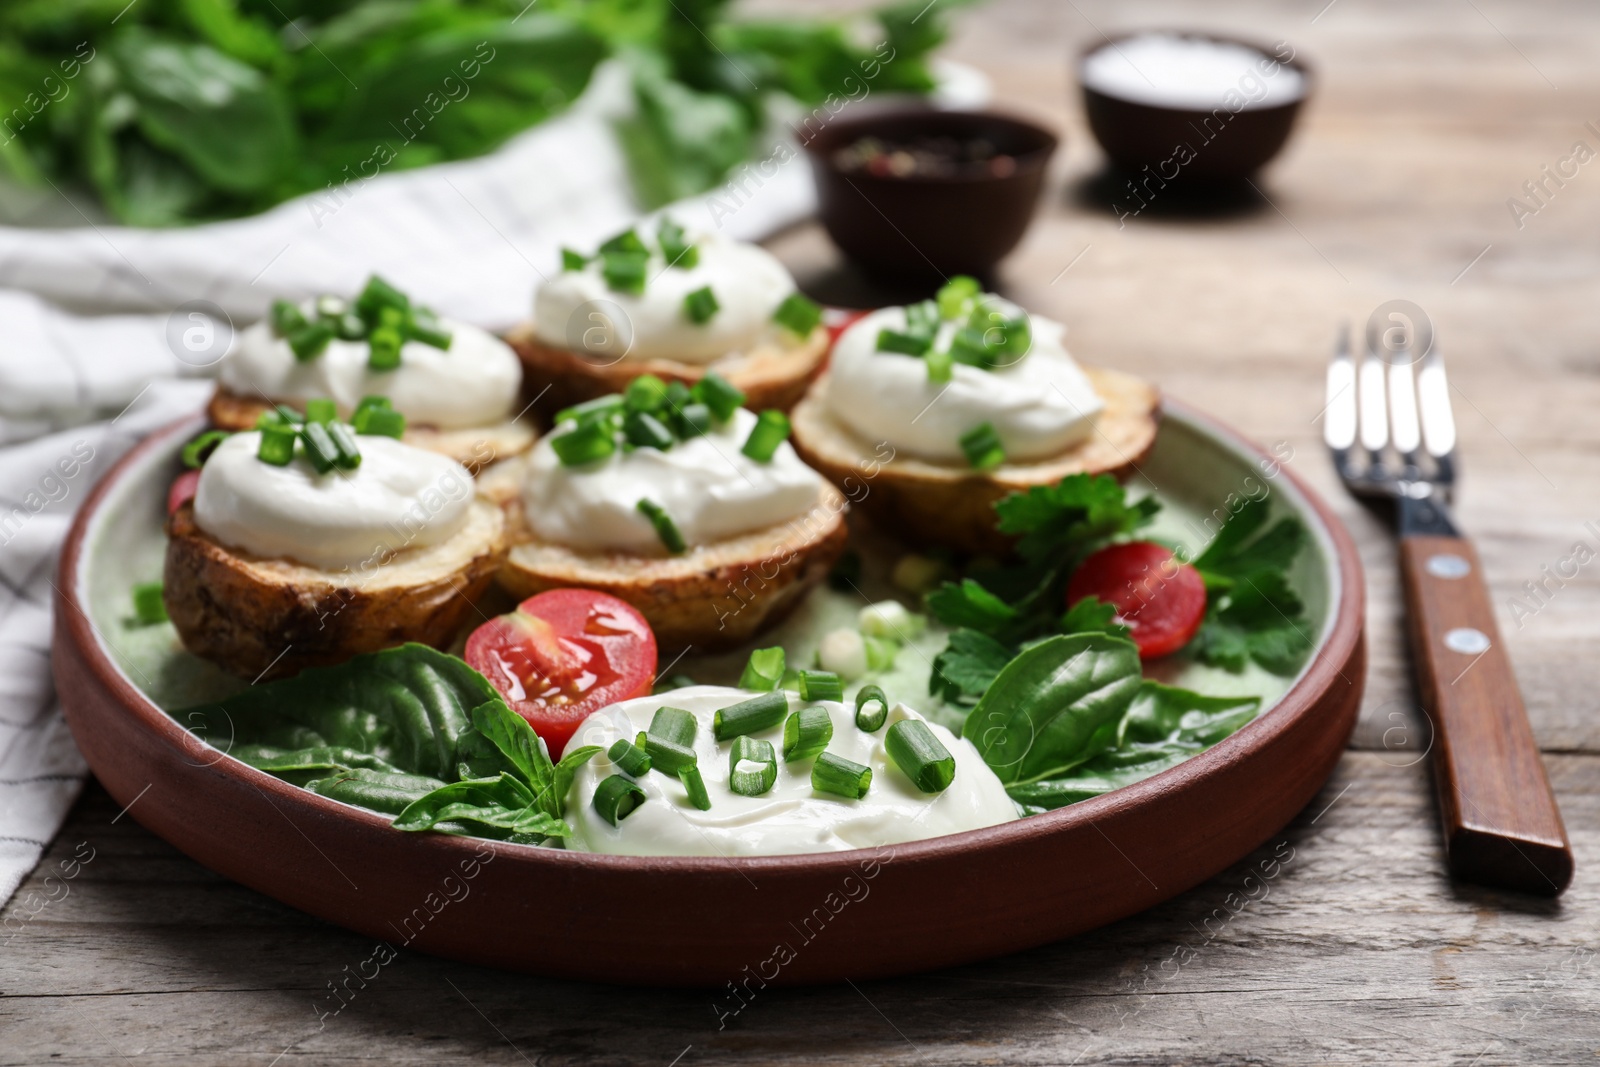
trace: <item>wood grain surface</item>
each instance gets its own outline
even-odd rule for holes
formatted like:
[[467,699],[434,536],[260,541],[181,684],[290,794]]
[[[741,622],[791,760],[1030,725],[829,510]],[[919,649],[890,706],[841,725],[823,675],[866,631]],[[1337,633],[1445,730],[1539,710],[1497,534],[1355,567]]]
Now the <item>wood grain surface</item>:
[[[0,917],[0,1063],[385,1064],[839,1063],[1594,1064],[1600,1045],[1600,718],[1593,713],[1600,684],[1600,470],[1600,301],[1600,164],[1587,164],[1537,206],[1522,189],[1600,127],[1600,7],[1482,0],[1208,3],[996,0],[961,14],[950,54],[987,71],[1003,104],[1048,121],[1066,134],[1038,224],[1002,270],[1003,287],[1020,301],[1070,324],[1069,344],[1087,361],[1140,374],[1267,442],[1292,448],[1294,468],[1331,496],[1360,542],[1369,577],[1370,680],[1361,725],[1334,778],[1291,827],[1233,870],[1149,912],[1061,945],[910,979],[756,995],[722,1030],[710,996],[526,979],[402,953],[380,965],[371,944],[217,878],[143,831],[92,785],[38,871]],[[1559,902],[1452,884],[1447,877],[1426,755],[1430,738],[1409,683],[1394,546],[1384,522],[1341,497],[1318,444],[1323,362],[1341,318],[1359,325],[1382,302],[1405,298],[1431,315],[1452,376],[1464,467],[1456,517],[1478,545],[1493,601],[1578,861],[1574,884]],[[1142,25],[1201,25],[1292,45],[1317,68],[1319,87],[1287,152],[1229,214],[1197,216],[1159,200],[1120,226],[1068,79],[1066,56],[1099,35]],[[772,243],[815,294],[864,297],[819,230],[803,226]],[[1516,224],[1506,201],[1514,196],[1539,209]],[[714,900],[700,914],[671,921],[715,922]],[[640,900],[636,922],[665,921]]]

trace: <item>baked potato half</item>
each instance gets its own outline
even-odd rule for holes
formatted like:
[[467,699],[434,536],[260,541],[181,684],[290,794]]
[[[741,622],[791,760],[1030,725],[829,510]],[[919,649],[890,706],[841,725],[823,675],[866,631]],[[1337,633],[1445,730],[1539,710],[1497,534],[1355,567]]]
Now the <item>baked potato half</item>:
[[286,559],[264,558],[220,544],[197,526],[191,501],[170,516],[164,572],[164,603],[185,649],[251,681],[293,675],[304,668],[341,662],[354,655],[413,641],[446,648],[475,613],[473,603],[490,585],[505,556],[505,517],[496,505],[479,498],[471,503],[463,529],[441,544],[404,549],[367,567],[331,572]]
[[[487,426],[447,430],[431,426],[408,423],[402,439],[405,443],[453,458],[475,474],[490,463],[524,453],[532,447],[538,435],[530,422],[522,417]],[[259,416],[273,406],[264,398],[242,396],[219,385],[208,406],[207,413],[212,423],[220,429],[237,432],[255,429]]]
[[1092,437],[1054,458],[1026,463],[1008,463],[988,472],[896,455],[888,444],[868,441],[833,417],[825,407],[826,376],[821,377],[791,414],[793,446],[806,463],[845,490],[864,511],[887,531],[912,543],[949,548],[973,554],[1007,555],[1014,540],[998,531],[993,505],[1004,496],[1077,473],[1129,475],[1148,454],[1156,439],[1160,413],[1159,391],[1141,379],[1116,371],[1087,367],[1083,368],[1105,404]]
[[581,402],[624,391],[630,381],[643,374],[653,374],[668,382],[679,381],[691,386],[712,368],[746,394],[745,406],[751,410],[778,409],[787,412],[805,395],[807,389],[822,369],[831,343],[827,328],[819,324],[808,337],[790,344],[771,343],[744,354],[701,365],[666,359],[635,360],[599,359],[575,350],[548,345],[536,336],[532,323],[522,324],[503,337],[523,361],[523,389],[534,410],[548,422],[560,410]]

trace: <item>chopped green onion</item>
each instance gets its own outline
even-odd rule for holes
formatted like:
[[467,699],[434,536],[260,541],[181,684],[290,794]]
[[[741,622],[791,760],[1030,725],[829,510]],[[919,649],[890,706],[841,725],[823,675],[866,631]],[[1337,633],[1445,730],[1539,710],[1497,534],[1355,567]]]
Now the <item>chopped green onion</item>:
[[258,449],[258,459],[269,464],[280,467],[289,465],[293,459],[296,442],[299,436],[297,428],[293,425],[285,422],[260,426],[261,440]]
[[772,691],[777,687],[785,671],[786,656],[783,647],[773,647],[752,651],[739,681],[739,688],[758,691]]
[[830,752],[823,752],[814,762],[811,773],[811,783],[814,790],[853,799],[861,799],[868,792],[872,779],[872,770],[868,767],[849,760]]
[[742,735],[735,739],[730,752],[730,790],[740,795],[754,797],[768,792],[776,782],[777,772],[777,762],[774,748],[770,742]]
[[620,394],[610,394],[573,405],[557,413],[554,420],[556,424],[568,421],[584,422],[590,419],[610,415],[623,409],[624,397]]
[[452,333],[439,327],[436,323],[426,323],[414,320],[408,326],[405,332],[409,338],[438,349],[448,351],[451,346],[453,339]]
[[668,409],[676,411],[695,401],[691,388],[680,380],[673,380],[667,384],[665,404]]
[[676,673],[665,678],[659,679],[652,688],[653,694],[659,694],[669,692],[673,690],[698,685],[697,681],[685,673]]
[[930,350],[925,357],[929,381],[939,383],[949,382],[953,375],[954,360],[949,350]]
[[337,417],[337,408],[335,402],[328,398],[316,398],[305,401],[305,421],[326,424],[332,423]]
[[671,431],[653,415],[644,411],[631,411],[624,418],[622,427],[625,439],[631,444],[640,447],[649,447],[664,451],[670,449],[676,441]]
[[652,768],[670,776],[677,775],[682,768],[697,765],[698,756],[694,749],[686,742],[679,742],[662,737],[648,731],[642,731],[636,736],[635,745],[643,749],[650,757]]
[[803,670],[799,671],[799,692],[802,699],[809,701],[841,700],[843,696],[843,685],[840,676],[834,672],[819,670]]
[[709,321],[720,309],[720,305],[709,285],[689,293],[684,297],[683,306],[685,315],[695,324],[702,325]]
[[863,634],[863,641],[865,645],[867,661],[868,672],[884,672],[893,668],[900,646],[893,640]]
[[274,334],[281,338],[287,338],[305,329],[309,324],[301,309],[293,302],[279,299],[273,302],[270,312],[270,319]]
[[335,422],[328,424],[326,428],[336,451],[335,465],[341,469],[351,470],[360,466],[362,458],[354,431],[349,425]]
[[691,389],[691,394],[695,400],[705,404],[718,422],[725,422],[744,402],[746,396],[743,392],[714,370],[708,370]]
[[395,326],[380,325],[371,329],[367,337],[369,348],[368,367],[372,370],[382,372],[391,371],[399,367],[401,360],[401,349],[404,339],[399,328]]
[[602,274],[609,288],[614,291],[637,295],[644,291],[648,270],[648,257],[646,253],[608,252],[602,255]]
[[885,738],[885,749],[897,767],[924,793],[940,793],[951,784],[956,770],[955,759],[924,721],[913,719],[903,719],[890,726]]
[[788,698],[783,691],[773,691],[732,705],[715,712],[713,719],[713,733],[716,741],[725,741],[740,736],[767,730],[781,723],[788,710]]
[[406,419],[403,413],[388,409],[374,409],[363,413],[359,413],[352,420],[357,433],[375,436],[385,436],[397,439],[403,438],[406,428]]
[[647,752],[626,739],[622,738],[616,741],[610,748],[607,754],[610,761],[635,778],[642,776],[651,769],[651,758]]
[[204,433],[185,445],[181,453],[181,459],[185,467],[192,469],[199,469],[216,446],[231,435],[228,431],[212,430]]
[[693,807],[703,811],[711,809],[711,802],[700,771],[697,766],[681,767],[677,773],[686,790],[688,800]]
[[374,273],[369,278],[363,290],[356,299],[354,305],[355,312],[370,326],[380,322],[384,309],[394,309],[404,313],[410,310],[410,302],[408,297]]
[[607,240],[598,247],[599,254],[613,253],[642,254],[648,255],[648,248],[631,228]]
[[589,258],[571,249],[561,248],[562,271],[582,271],[588,264]]
[[677,410],[674,422],[679,435],[686,440],[706,434],[713,426],[713,413],[707,404],[696,402],[691,402],[682,406]]
[[[855,695],[855,719],[857,728],[869,733],[874,733],[884,725],[889,709],[889,704],[883,690],[879,686],[870,684],[862,687]],[[877,705],[876,711],[868,711],[869,706]]]
[[[669,386],[659,377],[652,374],[642,374],[630,381],[621,397],[622,406],[628,411],[656,413],[664,406]],[[600,401],[591,401],[590,404],[598,404]]]
[[256,428],[260,428],[268,424],[285,425],[302,423],[304,419],[303,415],[293,409],[280,405],[274,405],[258,416]]
[[987,369],[995,365],[997,350],[988,344],[982,331],[969,326],[959,329],[952,339],[949,350],[950,358],[955,362]]
[[610,426],[601,421],[581,422],[572,430],[550,437],[551,447],[565,466],[578,466],[602,460],[612,455],[616,449],[616,442]]
[[833,735],[832,719],[827,710],[820,707],[806,707],[790,715],[784,725],[783,756],[785,762],[795,762],[813,757],[825,750]]
[[305,454],[318,474],[325,474],[334,468],[338,461],[338,451],[327,427],[320,423],[308,422],[303,426],[301,433]]
[[885,600],[869,604],[859,609],[857,616],[858,626],[864,635],[902,643],[922,633],[926,626],[926,617],[908,611],[898,600]]
[[772,409],[761,411],[741,451],[748,457],[762,463],[770,462],[778,448],[788,437],[790,432],[790,421],[783,412]]
[[366,339],[368,329],[367,324],[356,313],[346,313],[332,323],[337,336],[342,340],[351,341]]
[[1006,457],[1003,446],[992,423],[983,422],[960,436],[959,442],[969,461],[974,468],[981,470],[988,470],[999,466],[1005,462]]
[[308,362],[320,356],[335,335],[334,328],[325,322],[320,321],[308,325],[288,336],[287,340],[297,362]]
[[1014,318],[1003,320],[997,328],[1001,331],[1002,336],[997,347],[997,353],[1001,355],[1023,356],[1031,349],[1031,319],[1025,314]]
[[687,270],[697,266],[699,260],[698,247],[687,241],[683,229],[672,219],[663,217],[658,227],[657,240],[669,266]]
[[933,340],[931,336],[884,329],[879,332],[875,350],[918,356],[922,356],[931,346]]
[[326,294],[316,298],[314,305],[316,313],[320,319],[337,320],[349,311],[346,301],[336,296]]
[[614,774],[600,782],[592,799],[593,806],[597,813],[610,824],[615,827],[646,800],[645,792],[634,781],[624,775]]
[[671,554],[682,554],[686,549],[687,545],[681,533],[672,519],[659,505],[647,498],[641,498],[635,507],[650,520],[659,539]]
[[905,308],[907,332],[921,336],[934,336],[940,327],[940,317],[936,301],[925,300]]
[[947,320],[953,320],[959,318],[969,302],[981,293],[981,285],[976,279],[965,275],[958,275],[949,279],[936,295],[936,302],[940,317]]
[[822,320],[822,308],[801,294],[797,292],[789,295],[778,307],[774,313],[773,320],[801,338],[808,337]]
[[684,709],[670,706],[662,706],[655,712],[648,730],[649,734],[685,747],[692,746],[697,733],[697,722],[693,714]]
[[151,625],[166,621],[169,617],[164,604],[162,583],[160,581],[136,584],[132,590],[132,599],[135,619],[139,625]]

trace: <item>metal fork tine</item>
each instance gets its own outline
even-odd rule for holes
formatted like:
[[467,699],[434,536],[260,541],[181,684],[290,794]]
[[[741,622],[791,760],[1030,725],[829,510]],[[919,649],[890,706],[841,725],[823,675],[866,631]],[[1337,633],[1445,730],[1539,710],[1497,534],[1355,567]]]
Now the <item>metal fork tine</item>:
[[1328,365],[1326,381],[1326,399],[1323,415],[1323,430],[1325,442],[1334,455],[1336,465],[1341,475],[1348,475],[1350,449],[1354,446],[1357,434],[1357,401],[1355,364],[1350,349],[1350,327],[1346,322],[1342,326],[1334,354]]
[[1368,338],[1358,372],[1359,386],[1359,438],[1369,458],[1368,478],[1380,478],[1384,476],[1384,453],[1389,437],[1387,402],[1385,391],[1385,364]]
[[1420,477],[1420,455],[1421,443],[1415,379],[1409,351],[1396,352],[1388,368],[1387,378],[1391,440],[1404,465],[1402,476],[1412,478]]
[[1455,477],[1456,431],[1449,394],[1449,387],[1442,358],[1436,346],[1422,359],[1417,376],[1417,388],[1422,440],[1429,455],[1433,458],[1438,470],[1435,480],[1447,489],[1453,485]]

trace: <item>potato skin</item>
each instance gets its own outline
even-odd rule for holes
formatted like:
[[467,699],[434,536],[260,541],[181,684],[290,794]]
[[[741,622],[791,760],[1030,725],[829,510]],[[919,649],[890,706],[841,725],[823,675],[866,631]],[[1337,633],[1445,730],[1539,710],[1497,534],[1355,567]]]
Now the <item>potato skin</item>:
[[[704,375],[707,366],[662,359],[623,361],[605,364],[568,349],[550,346],[537,339],[531,323],[521,324],[503,337],[524,362],[523,387],[525,398],[548,426],[556,413],[575,404],[624,390],[630,381],[645,373],[691,385]],[[710,366],[746,394],[745,406],[753,410],[776,409],[788,412],[805,394],[808,387],[823,368],[830,344],[827,328],[819,325],[803,343],[781,349],[774,347]]]
[[305,668],[342,662],[352,656],[412,641],[446,648],[473,614],[472,602],[487,589],[505,554],[502,518],[492,506],[480,501],[468,526],[452,543],[409,551],[416,554],[392,565],[395,571],[363,583],[342,580],[345,576],[284,560],[263,560],[232,550],[209,537],[196,523],[191,502],[169,517],[164,577],[164,603],[186,649],[250,681],[290,676]]
[[[823,580],[846,547],[848,532],[843,516],[849,504],[826,484],[820,502],[802,519],[693,550],[680,557],[643,557],[614,553],[580,553],[564,546],[527,541],[514,545],[498,576],[500,585],[519,599],[554,588],[581,587],[607,592],[633,605],[648,620],[662,649],[692,648],[699,653],[741,646],[788,615],[811,589]],[[521,504],[513,501],[507,509],[517,516]]]
[[1007,495],[1035,486],[1053,484],[1072,473],[1110,474],[1120,479],[1127,477],[1153,448],[1159,423],[1160,403],[1157,390],[1132,376],[1094,368],[1084,368],[1107,405],[1095,437],[1057,458],[1028,464],[1007,464],[987,474],[896,455],[887,443],[870,444],[833,418],[825,407],[826,375],[819,379],[792,414],[792,442],[800,458],[846,492],[885,531],[912,544],[953,549],[966,554],[1004,556],[1013,550],[1015,539],[997,531],[994,504]]

